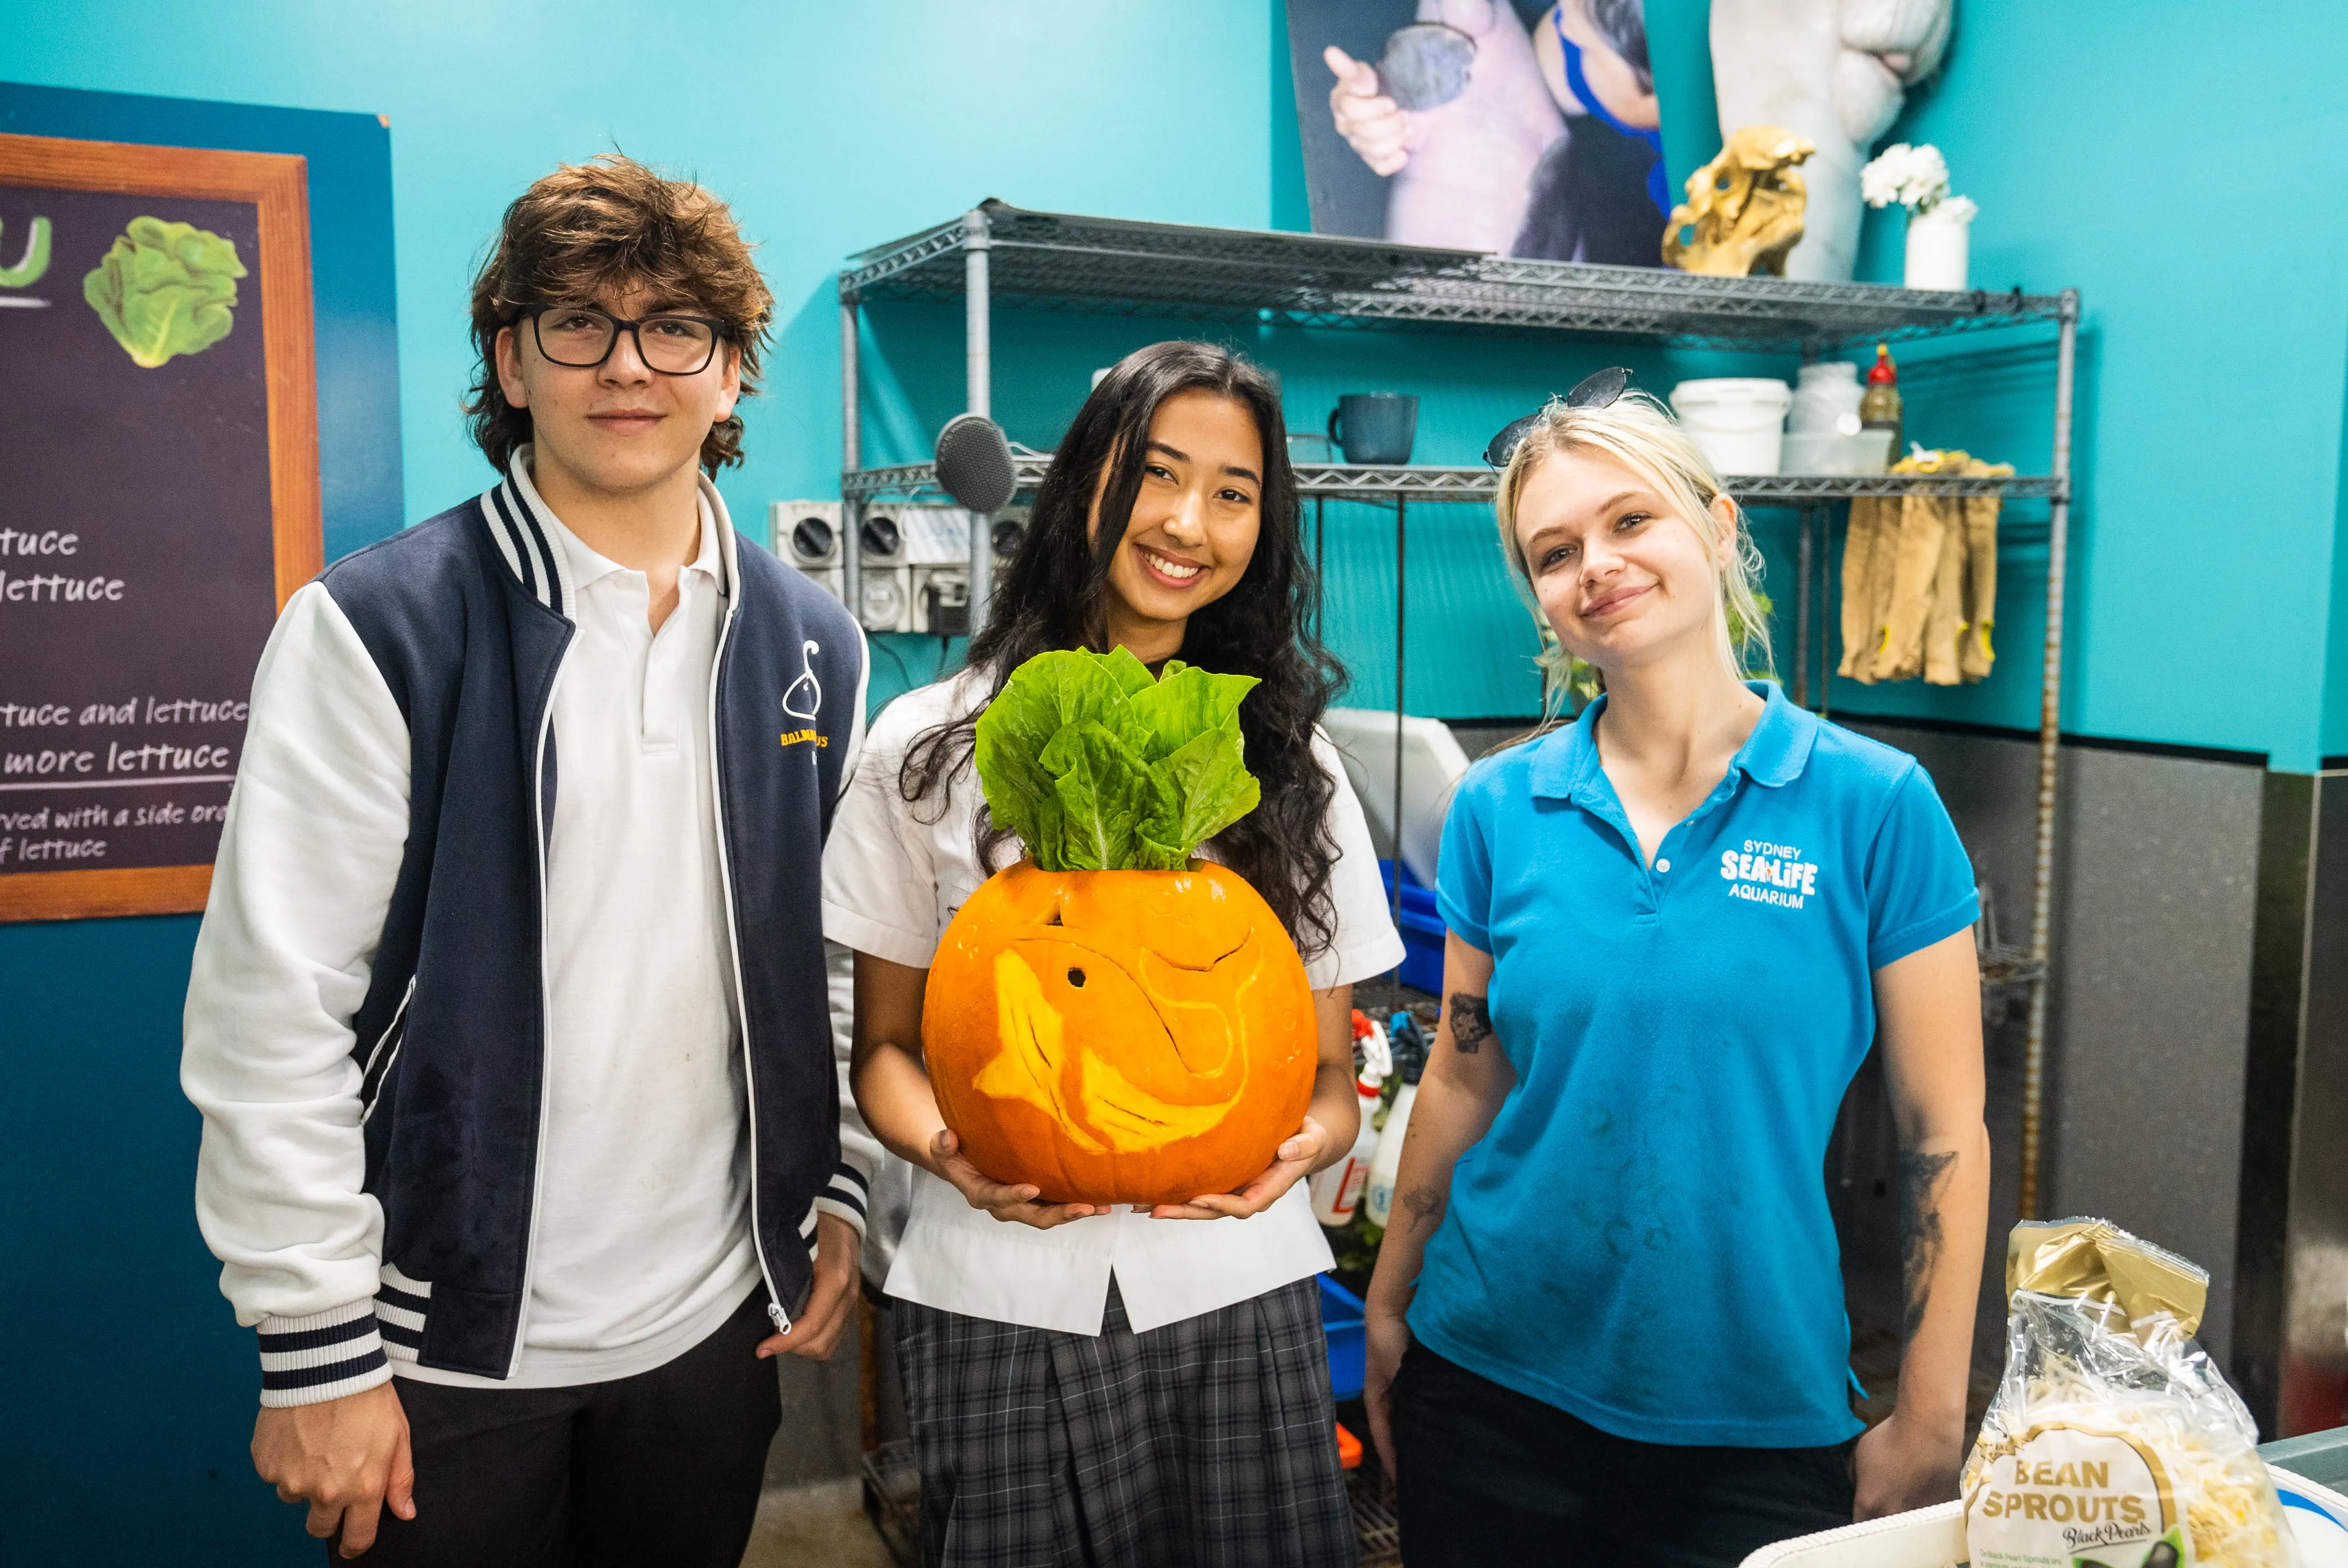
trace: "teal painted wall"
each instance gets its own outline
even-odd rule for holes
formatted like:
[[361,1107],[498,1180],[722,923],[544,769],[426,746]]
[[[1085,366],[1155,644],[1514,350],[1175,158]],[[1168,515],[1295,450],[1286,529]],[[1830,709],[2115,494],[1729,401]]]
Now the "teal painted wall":
[[[1972,282],[1981,287],[2080,288],[2086,309],[2079,354],[2063,724],[2085,734],[2266,752],[2277,768],[2306,769],[2348,747],[2348,209],[2320,195],[2322,170],[2348,131],[2348,35],[2324,0],[2287,0],[2228,26],[2183,0],[2036,5],[1962,0],[1944,72],[1914,94],[1887,139],[1935,143],[1982,213],[1972,227]],[[1910,436],[2045,471],[2054,378],[2053,334],[2013,333],[1965,346],[1916,345],[1900,352]],[[2017,503],[2003,543],[1997,672],[1974,688],[1831,686],[1836,708],[2035,728],[2045,569],[2044,506]],[[1648,0],[1649,26],[1674,183],[1719,150],[1711,81],[1706,0]],[[1754,518],[1770,564],[1781,666],[1790,669],[1793,527],[1785,512]],[[1903,219],[1897,210],[1868,215],[1859,276],[1890,283],[1900,279]]]
[[394,130],[407,495],[413,508],[438,508],[483,488],[486,466],[464,441],[456,407],[471,366],[462,326],[470,272],[505,204],[552,164],[611,148],[697,176],[730,200],[754,239],[777,302],[778,335],[765,396],[747,407],[749,461],[723,483],[741,523],[768,498],[835,494],[839,451],[836,272],[845,253],[931,226],[990,195],[1031,207],[1262,228],[1271,203],[1265,0],[1188,5],[1177,0],[1033,0],[987,6],[903,0],[847,5],[721,0],[679,8],[607,0],[417,0],[400,5],[315,5],[297,0],[242,0],[205,12],[201,26],[166,0],[90,0],[12,23],[0,76],[54,85],[383,113]]
[[[747,405],[749,461],[720,479],[738,524],[762,538],[767,501],[836,493],[839,446],[837,269],[847,253],[941,222],[985,194],[1033,207],[1240,227],[1305,227],[1282,11],[1276,0],[1103,6],[1057,0],[975,14],[927,0],[854,7],[712,5],[632,53],[602,46],[644,12],[610,0],[576,9],[530,2],[324,13],[283,0],[248,0],[167,44],[159,0],[104,0],[45,16],[5,68],[26,81],[381,112],[393,125],[406,488],[411,515],[423,517],[480,488],[487,470],[465,440],[457,406],[471,366],[462,321],[469,272],[505,202],[553,162],[612,146],[695,174],[727,197],[755,239],[778,307],[765,396]],[[1148,340],[1191,332],[1260,354],[1282,371],[1292,427],[1316,431],[1340,392],[1396,389],[1422,396],[1420,461],[1473,461],[1497,425],[1627,351],[1583,342],[1261,330],[1179,320],[1069,317],[1005,307],[997,312],[995,410],[1015,439],[1049,448],[1087,389],[1090,371]],[[1538,703],[1532,635],[1486,540],[1488,509],[1422,507],[1412,513],[1407,704],[1451,718],[1525,714]],[[865,459],[912,459],[963,404],[960,309],[881,303],[866,312]],[[1393,702],[1392,513],[1345,506],[1328,513],[1329,639],[1354,675],[1350,702]],[[875,661],[876,702],[952,665],[959,645],[889,637]],[[1702,5],[1657,0],[1658,70],[1702,69]],[[1650,385],[1704,371],[1707,359],[1633,353]],[[1670,139],[1675,172],[1692,135],[1682,89]],[[577,38],[526,58],[501,39]]]
[[[751,460],[724,484],[746,528],[772,498],[832,493],[838,445],[833,273],[845,252],[937,221],[984,193],[1034,206],[1245,227],[1300,221],[1277,3],[1097,6],[1060,0],[973,15],[934,2],[848,7],[714,5],[633,54],[583,43],[627,31],[630,6],[520,4],[325,13],[278,0],[240,5],[191,36],[154,0],[54,9],[14,43],[11,74],[32,81],[382,111],[394,122],[406,477],[411,510],[447,504],[481,482],[454,410],[469,366],[458,323],[467,272],[505,200],[551,161],[611,144],[695,172],[728,195],[759,239],[782,323],[766,397],[750,408]],[[2264,751],[2290,767],[2348,748],[2348,687],[2322,677],[2333,629],[2348,302],[2348,209],[2299,196],[2348,125],[2335,75],[2348,53],[2320,0],[2273,6],[2227,51],[2210,48],[2199,10],[2167,1],[2059,7],[1965,4],[1945,73],[1914,97],[1893,136],[1937,142],[1983,212],[1974,230],[1974,281],[2085,291],[2065,727],[2094,733]],[[1423,395],[1421,458],[1477,452],[1498,408],[1522,408],[1612,352],[1583,343],[1354,334],[1356,347],[1247,342],[1282,354],[1292,424],[1313,428],[1335,392],[1380,386]],[[2052,347],[2024,341],[1989,355],[1904,354],[1914,435],[2043,466]],[[1414,709],[1460,716],[1523,708],[1529,678],[1508,657],[1514,600],[1466,555],[1428,579],[1420,625],[1470,633],[1430,647],[1407,695]],[[998,317],[998,401],[1019,439],[1048,446],[1097,364],[1184,323],[1056,318],[1006,309]],[[1995,677],[1962,692],[1835,685],[1838,707],[2034,725],[2044,531],[2025,524],[2008,538]],[[870,454],[911,456],[961,404],[954,313],[881,306],[870,313]],[[1675,179],[1712,152],[1704,0],[1652,0],[1651,28]],[[1393,660],[1370,534],[1391,519],[1353,508],[1333,528],[1332,632],[1368,702]],[[1774,594],[1791,615],[1790,518],[1762,515]],[[1862,275],[1897,278],[1898,213],[1870,215]],[[1429,563],[1472,528],[1430,518]],[[506,39],[581,38],[529,61]],[[713,82],[705,92],[639,88],[654,78]],[[935,645],[897,651],[918,671]],[[1715,365],[1685,358],[1661,383]]]
[[[2324,0],[2263,5],[2231,21],[2180,1],[2027,5],[1960,1],[1957,36],[1942,78],[1911,100],[1891,138],[1935,143],[1947,154],[1957,188],[1981,203],[1972,231],[1972,280],[1981,286],[2080,287],[2085,309],[2080,366],[2064,727],[2090,734],[2268,752],[2276,768],[2307,770],[2326,752],[2348,751],[2348,692],[2325,691],[2324,666],[2348,601],[2334,559],[2342,520],[2343,354],[2348,354],[2348,208],[2318,192],[2348,128],[2348,35]],[[1915,354],[1910,425],[1924,440],[2038,465],[2047,450],[2034,400],[2051,386],[2051,355],[2019,350],[1969,364]],[[2044,595],[2043,551],[2024,544],[2010,551],[2002,588],[1999,674],[1962,693],[1837,684],[1833,700],[1849,707],[2035,725],[2035,607]],[[1896,210],[1869,216],[1860,275],[1897,281],[1902,222]]]
[[2339,477],[2334,512],[2330,632],[2325,653],[2322,750],[2326,758],[2338,758],[2348,753],[2348,416],[2343,416],[2341,445],[2336,463]]

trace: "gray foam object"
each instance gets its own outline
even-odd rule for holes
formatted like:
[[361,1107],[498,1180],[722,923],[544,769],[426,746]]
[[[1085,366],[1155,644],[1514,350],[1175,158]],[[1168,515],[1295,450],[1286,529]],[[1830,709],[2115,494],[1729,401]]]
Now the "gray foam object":
[[989,418],[974,414],[963,414],[951,420],[940,435],[935,449],[935,465],[939,485],[959,504],[977,513],[992,514],[1008,504],[1016,489],[1015,468],[1004,430]]
[[1414,24],[1396,30],[1389,38],[1377,68],[1380,90],[1404,110],[1427,110],[1456,99],[1465,91],[1477,50],[1473,39],[1460,31],[1441,24]]

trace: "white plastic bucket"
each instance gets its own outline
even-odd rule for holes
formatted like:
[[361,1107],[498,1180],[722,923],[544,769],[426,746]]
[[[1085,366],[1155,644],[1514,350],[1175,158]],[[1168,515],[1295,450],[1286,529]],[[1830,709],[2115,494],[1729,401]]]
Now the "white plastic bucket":
[[[1864,393],[1858,380],[1858,366],[1850,362],[1828,361],[1804,364],[1799,372],[1787,425],[1787,436],[1836,434],[1842,427],[1840,422],[1847,414],[1856,422]],[[1795,472],[1826,472],[1797,467]]]
[[1672,390],[1671,401],[1684,428],[1722,475],[1770,476],[1779,473],[1784,421],[1792,401],[1792,389],[1783,381],[1766,378],[1713,378],[1684,381]]

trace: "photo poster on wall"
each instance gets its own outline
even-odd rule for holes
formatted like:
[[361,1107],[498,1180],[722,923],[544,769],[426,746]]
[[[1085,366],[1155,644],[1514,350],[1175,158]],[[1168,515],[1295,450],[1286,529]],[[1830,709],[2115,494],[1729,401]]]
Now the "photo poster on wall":
[[1642,0],[1286,0],[1291,59],[1313,231],[1533,259],[1657,268],[1673,196],[1663,166],[1659,106],[1649,62]]
[[0,921],[201,910],[242,744],[252,672],[283,600],[319,569],[321,551],[305,174],[302,158],[0,135]]

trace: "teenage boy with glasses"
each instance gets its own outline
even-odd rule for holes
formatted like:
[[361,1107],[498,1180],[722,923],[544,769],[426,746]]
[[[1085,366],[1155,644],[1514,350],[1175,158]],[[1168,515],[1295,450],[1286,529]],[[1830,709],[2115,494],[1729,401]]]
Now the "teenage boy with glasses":
[[737,1563],[779,1410],[772,1354],[830,1355],[847,1321],[875,1147],[853,1126],[844,1161],[818,913],[819,858],[839,787],[860,740],[866,668],[861,634],[837,603],[735,532],[708,474],[741,456],[738,397],[754,393],[772,301],[726,209],[705,191],[611,154],[543,178],[513,204],[473,291],[473,436],[503,477],[488,494],[337,563],[288,602],[256,674],[250,729],[192,970],[182,1082],[205,1118],[196,1206],[241,1322],[258,1327],[263,1376],[255,1466],[344,1555],[396,1563]]

